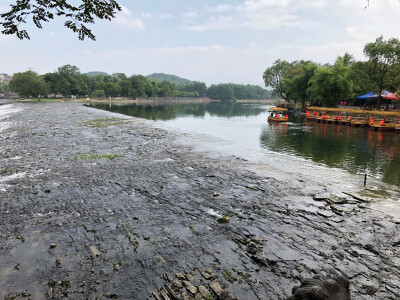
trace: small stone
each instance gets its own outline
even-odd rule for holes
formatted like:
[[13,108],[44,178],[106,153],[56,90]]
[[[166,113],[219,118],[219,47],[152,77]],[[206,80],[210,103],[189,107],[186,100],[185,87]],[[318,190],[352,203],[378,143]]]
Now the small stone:
[[98,257],[100,256],[100,252],[97,248],[97,247],[93,245],[89,247],[94,257]]
[[184,291],[183,291],[181,295],[182,295],[182,299],[185,300],[190,300],[190,298],[188,294]]
[[203,300],[203,296],[199,293],[196,293],[194,297],[195,299],[196,300]]
[[219,224],[220,223],[227,223],[231,220],[230,219],[228,216],[224,216],[222,217],[217,220]]
[[194,286],[188,281],[183,281],[183,283],[188,291],[192,294],[195,295],[197,292],[197,288]]
[[340,208],[336,206],[332,205],[330,205],[331,210],[335,213],[341,215],[343,214],[343,209]]
[[195,279],[191,274],[187,274],[186,277],[187,280],[192,283],[196,280]]
[[210,275],[212,279],[216,279],[218,276],[213,269],[209,268],[206,270],[209,275],[210,273]]
[[168,294],[165,289],[162,289],[160,292],[161,297],[162,295],[162,299],[166,300],[170,300],[170,296],[169,298]]
[[210,274],[204,271],[200,270],[201,275],[207,280],[211,279],[212,278]]
[[187,278],[181,273],[176,273],[176,277],[181,280],[185,280]]
[[20,270],[20,263],[19,263],[13,268],[16,270]]
[[198,288],[200,293],[203,295],[209,292],[207,288],[203,285],[200,285]]
[[50,244],[50,247],[48,248],[53,249],[58,246],[56,245],[58,244],[52,244],[54,243]]
[[213,291],[218,297],[222,294],[224,293],[224,291],[220,285],[220,284],[215,280],[209,283],[210,287]]
[[220,195],[219,193],[214,192],[213,195],[213,197],[216,197]]
[[178,297],[172,289],[167,285],[164,286],[164,287],[166,291],[167,291],[169,295],[173,300],[177,300],[179,299]]
[[153,291],[152,293],[153,297],[157,300],[162,300],[157,293]]
[[61,266],[62,262],[60,258],[57,258],[56,261],[56,266],[59,266],[57,267]]
[[181,289],[183,286],[182,287],[182,282],[179,280],[174,280],[173,284],[172,285],[173,288],[177,289]]

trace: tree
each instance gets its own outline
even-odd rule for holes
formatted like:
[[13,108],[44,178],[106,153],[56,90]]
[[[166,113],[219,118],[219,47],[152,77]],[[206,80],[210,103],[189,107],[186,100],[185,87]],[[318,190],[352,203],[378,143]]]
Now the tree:
[[110,20],[115,17],[115,12],[122,10],[116,0],[104,0],[100,1],[94,0],[81,0],[79,5],[76,0],[19,0],[14,4],[10,4],[11,9],[0,16],[3,20],[0,24],[4,27],[3,34],[14,34],[20,39],[30,39],[29,35],[26,30],[20,28],[21,24],[26,23],[26,19],[30,17],[37,28],[42,28],[42,23],[51,21],[56,17],[64,17],[68,20],[63,25],[78,34],[78,39],[83,40],[87,37],[95,41],[95,36],[85,24],[93,24],[95,18]]
[[275,93],[280,95],[283,99],[288,100],[288,96],[286,95],[286,91],[285,86],[282,81],[282,80],[288,73],[290,71],[291,65],[290,63],[284,60],[282,61],[279,59],[274,62],[274,63],[271,67],[267,68],[263,75],[264,82],[266,87],[271,87],[273,91]]
[[10,91],[17,93],[22,97],[37,97],[40,95],[44,95],[48,93],[48,87],[45,81],[42,76],[39,75],[35,72],[30,70],[25,72],[15,73],[9,84]]
[[[364,48],[364,53],[368,58],[373,68],[373,79],[377,85],[379,90],[379,96],[383,89],[388,85],[390,81],[394,71],[400,62],[400,42],[397,38],[392,38],[386,41],[383,40],[383,36],[379,36],[375,42],[366,44]],[[379,109],[381,102],[382,98],[380,96],[378,102],[377,106]]]
[[211,85],[208,89],[207,92],[207,96],[212,99],[221,100],[223,101],[234,100],[234,95],[233,86],[229,84],[219,84],[215,85]]
[[320,67],[314,70],[314,74],[308,82],[309,86],[306,91],[307,96],[313,103],[329,107],[334,107],[338,105],[340,101],[352,98],[353,94],[353,83],[350,77],[350,67],[345,64],[343,58],[339,57],[333,67]]
[[[91,83],[89,79],[86,74],[81,74],[79,68],[68,64],[61,67],[57,68],[55,79],[55,89],[65,97],[69,97],[72,95],[83,96],[88,94],[91,90]],[[95,87],[98,89],[102,89],[104,88],[99,88]]]
[[306,91],[309,86],[309,81],[314,75],[314,71],[319,67],[316,63],[309,61],[301,61],[292,63],[293,66],[287,76],[282,80],[282,84],[285,84],[286,88],[286,93],[291,97],[289,98],[297,102],[301,102],[303,107],[308,98]]
[[4,93],[6,99],[7,98],[9,97],[9,86],[6,84],[2,82],[0,82],[0,93]]

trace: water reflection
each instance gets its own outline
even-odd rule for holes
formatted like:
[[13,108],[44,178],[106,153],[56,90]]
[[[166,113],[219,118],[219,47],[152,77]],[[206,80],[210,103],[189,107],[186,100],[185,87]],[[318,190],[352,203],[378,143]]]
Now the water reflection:
[[264,112],[264,109],[253,105],[236,103],[229,103],[211,102],[213,103],[201,104],[158,104],[160,103],[142,105],[138,104],[115,105],[109,104],[92,104],[88,106],[137,117],[153,120],[171,120],[180,117],[204,117],[208,113],[212,116],[224,117],[249,116],[256,116]]
[[250,148],[265,149],[303,157],[328,166],[345,169],[354,174],[362,174],[366,173],[375,178],[379,178],[386,182],[400,186],[400,135],[392,132],[377,132],[371,131],[366,128],[357,128],[340,125],[306,122],[303,115],[297,114],[289,114],[289,123],[282,124],[278,123],[267,124],[267,106],[235,103],[210,103],[208,104],[168,105],[120,105],[98,104],[94,107],[142,118],[154,120],[162,120],[173,127],[213,136]]
[[345,169],[355,174],[362,174],[366,173],[375,178],[380,178],[384,181],[393,184],[400,185],[400,136],[392,132],[374,132],[366,128],[356,128],[342,125],[326,124],[309,122],[299,123],[291,124],[288,129],[283,126],[278,130],[275,125],[269,127],[264,129],[261,134],[262,147],[270,150],[298,155],[329,166]]

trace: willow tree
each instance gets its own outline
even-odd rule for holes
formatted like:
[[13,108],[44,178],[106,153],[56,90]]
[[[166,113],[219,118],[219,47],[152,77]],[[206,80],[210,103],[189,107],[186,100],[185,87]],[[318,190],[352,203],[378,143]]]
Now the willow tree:
[[286,87],[283,80],[290,70],[292,66],[292,64],[284,60],[277,59],[271,67],[267,68],[263,74],[263,77],[266,87],[271,87],[273,92],[281,96],[284,100],[290,100],[286,92]]

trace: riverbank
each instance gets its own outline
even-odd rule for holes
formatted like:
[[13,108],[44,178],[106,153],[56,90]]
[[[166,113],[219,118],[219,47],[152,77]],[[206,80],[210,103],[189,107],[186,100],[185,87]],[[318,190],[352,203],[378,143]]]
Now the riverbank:
[[362,190],[362,180],[353,178],[343,171],[311,166],[307,163],[273,153],[260,156],[257,152],[250,160],[235,153],[210,153],[206,136],[179,133],[158,127],[152,122],[85,107],[78,103],[18,103],[3,105],[0,161],[0,212],[0,297],[31,295],[31,299],[60,298],[83,299],[96,298],[144,299],[174,290],[180,296],[187,286],[186,295],[201,290],[206,294],[224,291],[232,297],[242,299],[285,299],[300,278],[306,278],[329,268],[342,270],[350,277],[352,299],[398,299],[400,283],[399,254],[399,215],[380,212],[379,207],[388,207],[397,200],[398,192],[378,182],[371,183],[369,190]]

